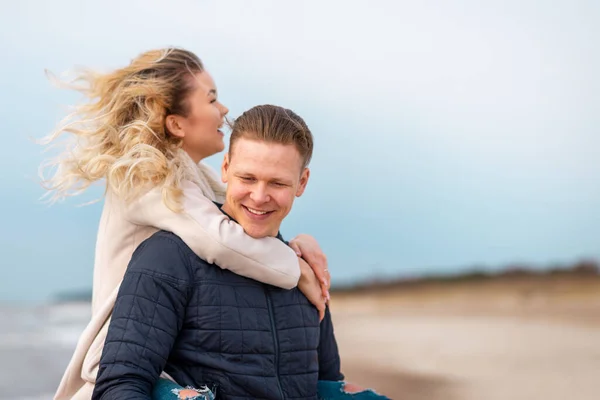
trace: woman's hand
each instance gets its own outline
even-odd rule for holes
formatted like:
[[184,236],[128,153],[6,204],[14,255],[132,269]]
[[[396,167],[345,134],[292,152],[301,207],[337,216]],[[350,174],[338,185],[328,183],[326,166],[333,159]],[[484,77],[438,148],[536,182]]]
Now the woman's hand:
[[319,318],[321,322],[324,318],[327,299],[322,294],[321,285],[314,272],[308,264],[301,258],[299,258],[301,274],[298,284],[298,288],[319,311]]
[[322,295],[329,301],[330,297],[329,291],[331,282],[331,278],[328,269],[327,259],[316,240],[311,235],[301,234],[290,241],[290,247],[295,251],[297,255],[305,260],[313,271],[321,286]]

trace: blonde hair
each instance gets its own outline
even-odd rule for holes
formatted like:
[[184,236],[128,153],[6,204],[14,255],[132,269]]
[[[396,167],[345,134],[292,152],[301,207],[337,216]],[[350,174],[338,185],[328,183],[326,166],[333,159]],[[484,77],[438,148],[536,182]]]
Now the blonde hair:
[[271,105],[258,105],[246,111],[231,124],[232,133],[230,137],[229,156],[232,157],[235,143],[238,139],[243,138],[287,145],[292,144],[295,146],[303,160],[302,169],[307,167],[312,157],[314,143],[312,134],[304,120],[298,115],[291,110],[279,106]]
[[[197,55],[177,47],[148,51],[133,59],[128,66],[108,73],[100,73],[87,69],[79,70],[72,81],[68,83],[57,81],[60,86],[78,91],[84,95],[86,102],[78,106],[61,122],[56,130],[42,140],[42,144],[52,147],[56,146],[59,137],[69,133],[72,140],[57,158],[42,165],[40,173],[43,184],[48,190],[52,202],[66,197],[80,194],[93,183],[105,179],[107,188],[126,201],[134,200],[153,187],[162,186],[163,199],[169,208],[178,211],[181,194],[180,184],[187,172],[181,149],[181,139],[170,134],[165,125],[165,118],[171,114],[187,116],[189,109],[187,97],[195,87],[194,75],[205,70]],[[52,169],[50,178],[44,178],[44,169]]]

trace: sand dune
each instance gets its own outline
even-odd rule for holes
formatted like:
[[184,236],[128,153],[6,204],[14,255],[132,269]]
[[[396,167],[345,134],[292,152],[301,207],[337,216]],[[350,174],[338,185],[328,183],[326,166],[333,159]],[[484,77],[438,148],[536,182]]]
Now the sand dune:
[[565,399],[590,400],[600,398],[600,281],[576,280],[529,280],[525,282],[497,282],[442,285],[432,284],[409,290],[389,290],[383,293],[346,294],[334,297],[332,304],[338,341],[343,358],[343,367],[348,378],[363,385],[372,386],[394,399],[448,399],[467,400],[496,399],[509,400],[529,399],[560,400]]

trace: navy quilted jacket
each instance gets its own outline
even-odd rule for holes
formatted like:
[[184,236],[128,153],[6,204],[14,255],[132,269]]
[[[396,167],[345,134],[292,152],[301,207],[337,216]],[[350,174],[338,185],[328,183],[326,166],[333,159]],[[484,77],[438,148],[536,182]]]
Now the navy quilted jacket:
[[267,285],[223,270],[199,258],[174,234],[162,231],[155,234],[139,246],[132,258],[120,289],[103,351],[93,399],[150,399],[152,389],[162,370],[168,373],[181,385],[198,387],[205,385],[216,388],[218,399],[317,399],[317,380],[341,380],[340,361],[329,310],[323,322],[319,323],[317,311],[298,289],[286,290]]

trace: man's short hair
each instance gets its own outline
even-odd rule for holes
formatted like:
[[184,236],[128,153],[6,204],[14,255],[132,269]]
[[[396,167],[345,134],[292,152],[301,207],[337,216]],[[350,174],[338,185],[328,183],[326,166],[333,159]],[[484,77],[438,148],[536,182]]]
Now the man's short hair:
[[313,137],[308,127],[303,119],[291,110],[279,106],[271,105],[259,105],[250,109],[245,112],[233,122],[229,150],[229,157],[233,156],[234,147],[235,143],[238,139],[243,138],[281,144],[285,145],[292,144],[296,147],[303,160],[302,168],[307,167],[312,157],[313,147]]

